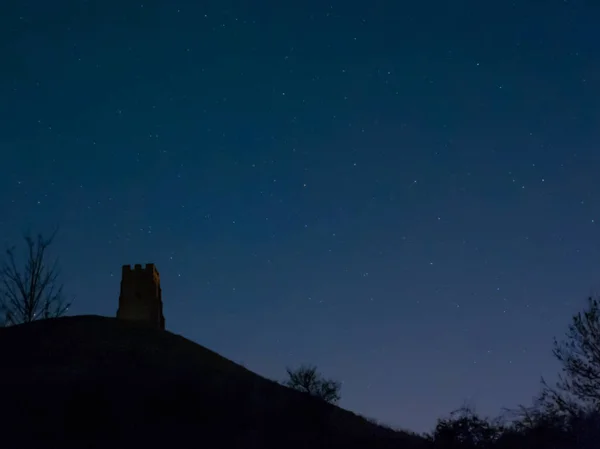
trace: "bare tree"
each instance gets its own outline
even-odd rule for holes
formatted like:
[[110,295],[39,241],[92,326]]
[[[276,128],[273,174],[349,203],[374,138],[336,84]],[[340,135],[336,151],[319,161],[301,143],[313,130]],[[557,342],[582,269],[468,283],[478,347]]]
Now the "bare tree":
[[6,249],[5,259],[0,265],[0,309],[4,313],[5,325],[11,325],[31,322],[36,320],[57,317],[64,315],[70,306],[70,302],[65,302],[63,295],[63,285],[58,282],[59,273],[58,260],[54,260],[50,265],[47,261],[47,250],[54,240],[56,231],[49,238],[45,238],[40,234],[34,239],[29,234],[23,235],[27,248],[23,265],[19,266],[15,246]]
[[542,379],[543,390],[540,398],[546,408],[555,413],[567,414],[572,416],[593,411],[600,411],[600,304],[597,298],[590,297],[585,310],[573,316],[571,323],[563,341],[554,340],[553,354],[563,367],[554,388]]
[[308,394],[321,399],[329,403],[336,404],[341,398],[340,393],[341,387],[341,383],[333,380],[323,378],[315,366],[302,366],[294,370],[287,367],[288,379],[282,383],[288,387]]

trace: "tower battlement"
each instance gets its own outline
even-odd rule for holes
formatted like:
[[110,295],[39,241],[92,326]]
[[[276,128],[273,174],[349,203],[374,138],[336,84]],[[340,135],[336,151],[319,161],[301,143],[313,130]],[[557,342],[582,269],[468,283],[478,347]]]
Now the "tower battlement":
[[135,264],[133,268],[129,265],[122,265],[122,275],[119,300],[119,307],[117,313],[117,318],[122,319],[146,322],[151,326],[159,329],[164,330],[165,326],[165,322],[163,314],[162,293],[160,285],[160,276],[156,266],[152,263],[148,263],[143,268],[141,264]]
[[131,265],[123,265],[122,268],[122,272],[123,274],[127,273],[136,272],[147,272],[152,273],[159,277],[159,274],[157,269],[154,263],[148,263],[144,266],[141,265],[143,264],[136,264],[132,267]]

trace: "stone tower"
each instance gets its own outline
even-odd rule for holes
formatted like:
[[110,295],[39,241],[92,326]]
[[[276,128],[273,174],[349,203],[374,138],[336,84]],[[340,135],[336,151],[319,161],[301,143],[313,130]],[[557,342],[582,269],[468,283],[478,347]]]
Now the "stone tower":
[[163,308],[159,274],[154,264],[148,263],[143,269],[140,264],[136,264],[133,270],[129,264],[122,267],[122,276],[117,317],[119,319],[142,321],[148,323],[151,327],[162,330],[165,330],[165,320],[163,314]]

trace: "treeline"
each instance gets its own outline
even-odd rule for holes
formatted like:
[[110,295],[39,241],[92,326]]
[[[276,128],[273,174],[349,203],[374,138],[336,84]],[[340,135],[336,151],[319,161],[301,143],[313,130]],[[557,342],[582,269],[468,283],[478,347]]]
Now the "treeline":
[[495,419],[484,418],[468,408],[463,408],[438,421],[434,432],[427,437],[439,448],[458,449],[480,448],[485,449],[518,449],[522,448],[537,449],[585,449],[600,448],[600,304],[597,298],[588,298],[586,306],[582,311],[573,316],[563,339],[554,341],[553,354],[560,363],[561,369],[557,380],[553,385],[542,379],[539,393],[531,405],[518,407]]

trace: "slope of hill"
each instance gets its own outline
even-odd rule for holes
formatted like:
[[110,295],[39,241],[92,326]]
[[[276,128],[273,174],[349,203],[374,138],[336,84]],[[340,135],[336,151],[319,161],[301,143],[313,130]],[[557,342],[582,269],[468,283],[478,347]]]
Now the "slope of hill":
[[183,337],[110,318],[94,316],[79,316],[43,321],[0,329],[0,379],[3,391],[0,401],[0,419],[2,447],[128,447],[261,448],[419,448],[427,446],[420,437],[378,426],[357,415],[294,391],[266,379]]

